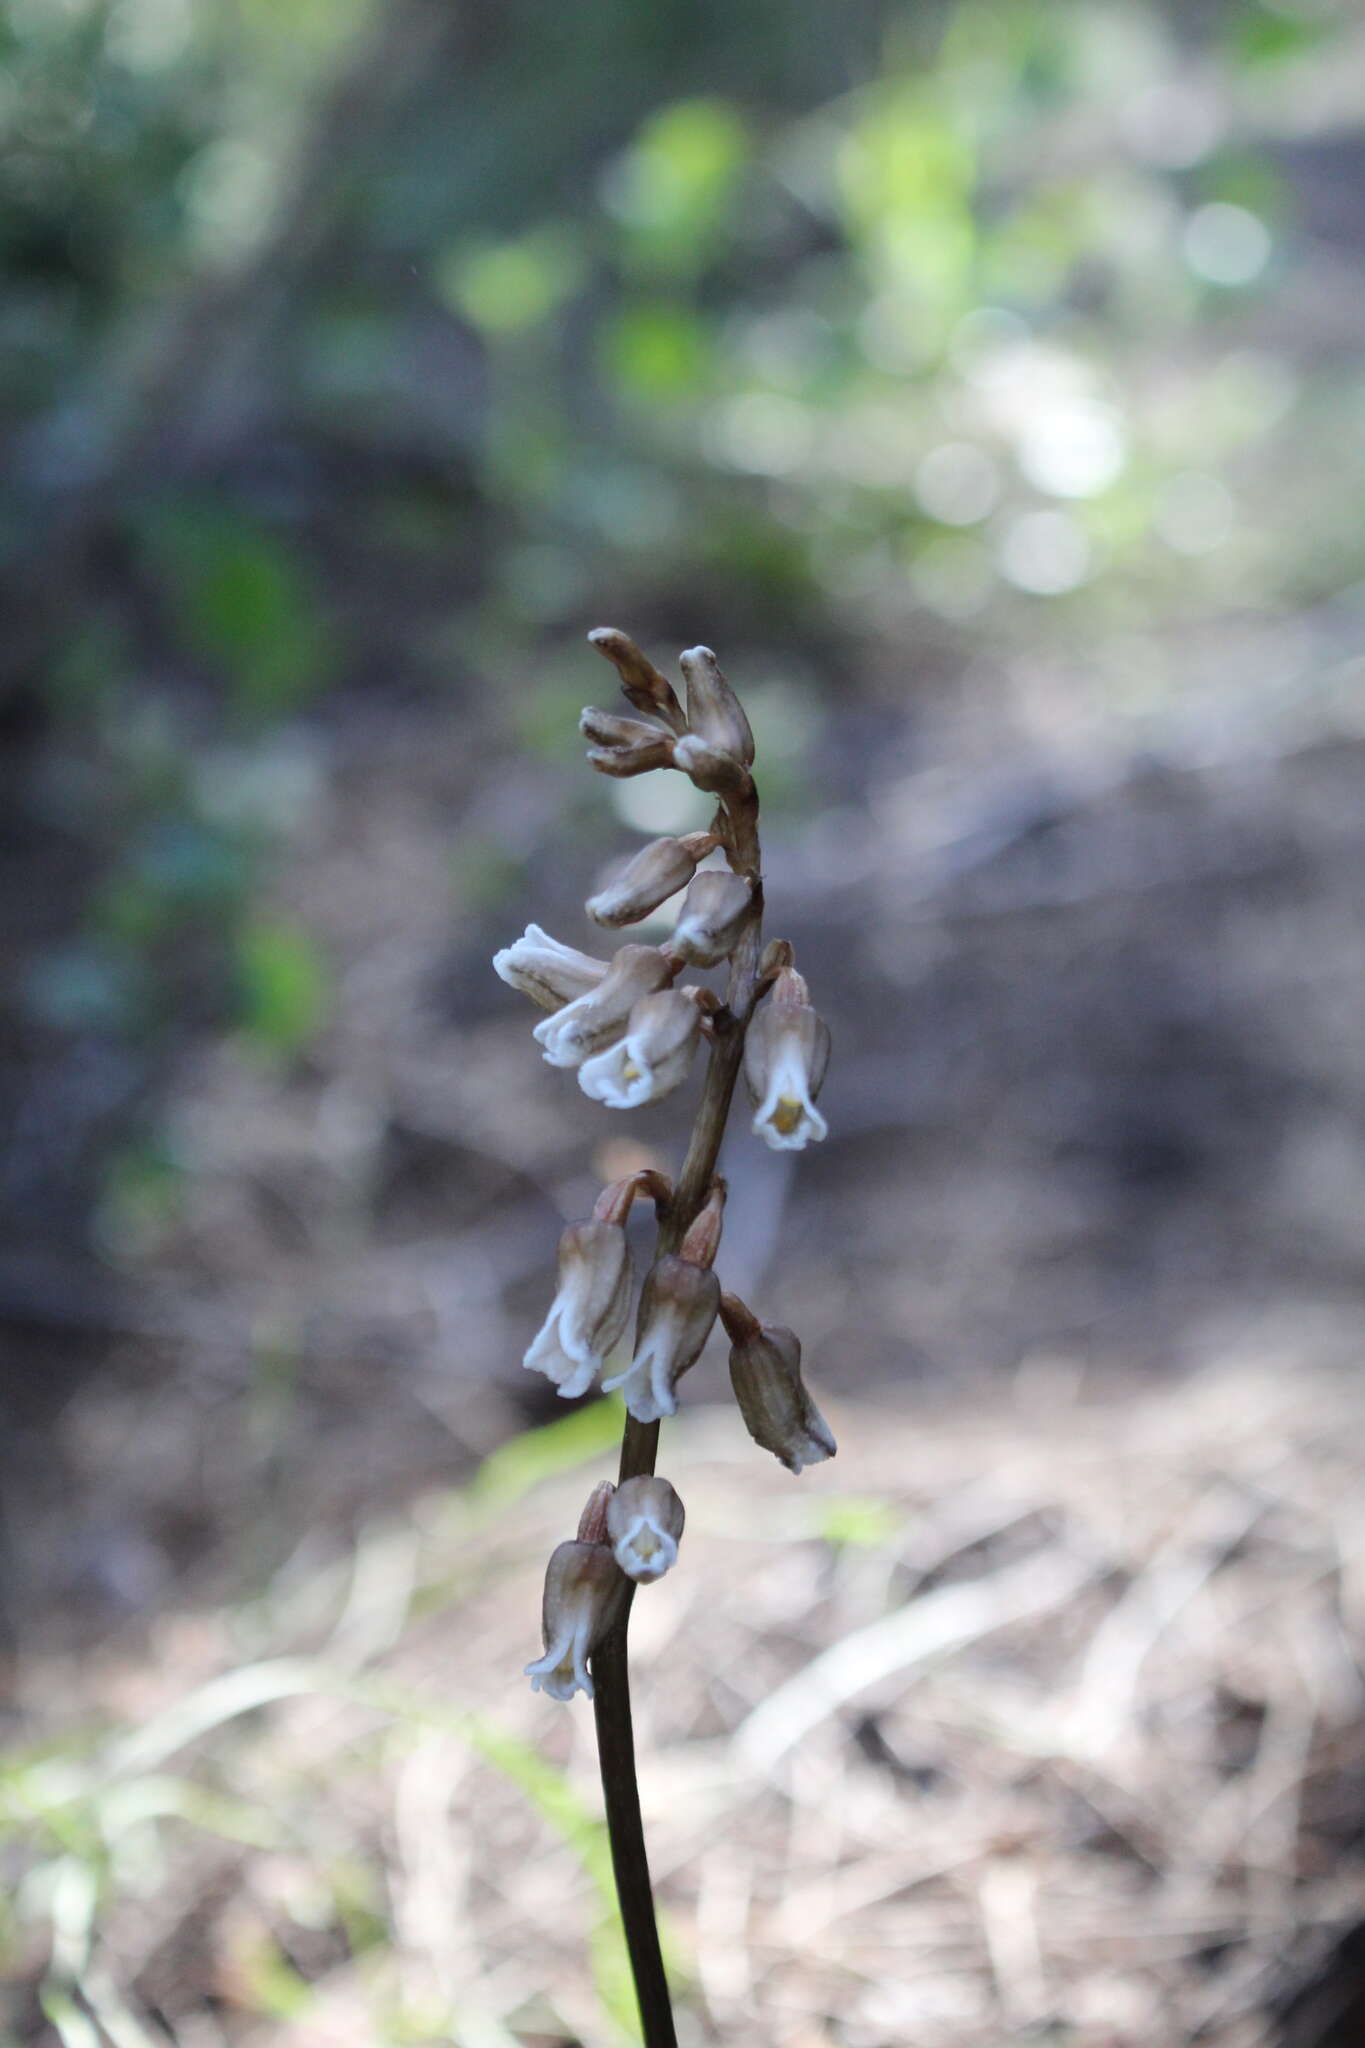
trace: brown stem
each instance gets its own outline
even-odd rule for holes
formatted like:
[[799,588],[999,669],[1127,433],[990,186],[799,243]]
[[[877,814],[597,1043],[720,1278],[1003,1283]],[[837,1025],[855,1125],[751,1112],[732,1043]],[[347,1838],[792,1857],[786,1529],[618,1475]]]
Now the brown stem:
[[[594,1653],[595,1717],[604,1800],[616,1887],[640,2010],[645,2048],[675,2048],[676,2038],[657,1932],[639,1802],[631,1718],[627,1642],[632,1583],[617,1623]],[[722,813],[727,857],[733,869],[754,879],[752,913],[731,960],[726,1012],[717,1018],[702,1096],[681,1172],[658,1231],[655,1257],[677,1252],[710,1192],[743,1053],[744,1037],[757,992],[762,944],[762,901],[756,793]],[[659,1423],[642,1424],[627,1415],[622,1442],[618,1482],[655,1472]]]

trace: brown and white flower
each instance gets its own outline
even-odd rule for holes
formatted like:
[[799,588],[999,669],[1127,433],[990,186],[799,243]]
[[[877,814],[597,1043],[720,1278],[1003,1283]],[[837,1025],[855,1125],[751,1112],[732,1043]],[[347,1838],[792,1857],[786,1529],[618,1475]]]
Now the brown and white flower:
[[533,1033],[550,1065],[575,1068],[625,1035],[634,1005],[643,997],[666,987],[678,970],[678,964],[665,957],[658,948],[629,944],[616,953],[600,981],[588,992],[536,1026]]
[[579,1085],[588,1096],[613,1108],[630,1109],[667,1095],[686,1078],[700,1035],[700,1013],[694,997],[680,990],[666,990],[641,998],[632,1009],[625,1035],[616,1045],[582,1063],[578,1070]]
[[747,878],[725,869],[698,873],[688,889],[674,930],[668,941],[669,950],[681,959],[700,967],[711,967],[731,955],[752,907],[753,885]]
[[493,965],[499,977],[547,1011],[557,1011],[597,987],[608,972],[608,963],[555,941],[537,925],[529,923],[523,937],[493,955]]
[[781,970],[770,993],[758,1004],[746,1037],[744,1059],[746,1081],[756,1107],[752,1128],[772,1149],[803,1149],[809,1141],[825,1139],[829,1126],[814,1106],[827,1070],[830,1047],[829,1029],[808,1002],[805,979],[792,968]]
[[622,1387],[628,1412],[637,1420],[647,1424],[677,1411],[676,1385],[684,1373],[697,1361],[715,1320],[720,1300],[720,1286],[714,1272],[672,1254],[659,1259],[646,1279],[641,1306],[640,1335],[631,1366],[603,1383],[604,1392]]
[[569,1701],[579,1689],[591,1700],[595,1691],[586,1660],[614,1623],[627,1585],[607,1544],[573,1540],[560,1543],[552,1553],[547,1566],[542,1605],[542,1636],[544,1654],[524,1667],[534,1689],[561,1701]]
[[599,925],[618,927],[640,921],[692,880],[698,863],[717,845],[713,834],[702,832],[679,838],[663,837],[642,848],[615,878],[586,902],[587,914]]
[[635,1582],[648,1583],[660,1578],[676,1561],[685,1519],[683,1503],[669,1481],[654,1474],[627,1479],[609,1498],[606,1509],[607,1532],[619,1569]]
[[624,1332],[630,1309],[632,1270],[625,1230],[620,1224],[594,1220],[566,1228],[559,1242],[559,1285],[544,1324],[524,1354],[523,1365],[550,1378],[562,1398],[575,1398],[586,1392]]
[[794,1473],[836,1455],[836,1441],[804,1384],[801,1373],[801,1345],[793,1332],[782,1326],[762,1325],[736,1297],[725,1295],[720,1311],[731,1341],[730,1372],[737,1403],[751,1437]]

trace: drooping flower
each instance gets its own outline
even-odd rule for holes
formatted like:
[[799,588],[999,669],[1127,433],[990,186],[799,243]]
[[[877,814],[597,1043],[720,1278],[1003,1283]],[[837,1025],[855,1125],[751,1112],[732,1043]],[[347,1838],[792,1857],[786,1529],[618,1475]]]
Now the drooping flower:
[[751,1437],[794,1473],[834,1456],[837,1448],[833,1435],[806,1388],[801,1375],[801,1345],[793,1332],[783,1326],[763,1325],[735,1296],[725,1295],[720,1312],[731,1341],[730,1372],[737,1403]]
[[579,1085],[588,1096],[614,1108],[630,1109],[667,1095],[686,1078],[700,1035],[700,1014],[694,998],[680,990],[666,990],[641,998],[632,1009],[624,1039],[583,1063],[578,1070]]
[[493,955],[493,965],[499,977],[547,1011],[557,1011],[596,988],[608,972],[608,963],[555,941],[537,925],[529,923],[523,937]]
[[771,992],[759,1003],[749,1027],[744,1050],[745,1077],[756,1108],[752,1129],[773,1149],[803,1149],[811,1139],[822,1140],[829,1126],[814,1106],[828,1066],[830,1035],[827,1026],[807,1001],[806,981],[793,968],[784,968],[778,975]]
[[678,967],[655,947],[628,944],[616,953],[600,981],[591,990],[536,1026],[532,1032],[549,1064],[559,1067],[575,1067],[624,1036],[633,1007],[640,998],[668,986]]
[[573,1540],[557,1545],[547,1565],[542,1608],[542,1636],[544,1654],[524,1667],[534,1689],[562,1701],[569,1701],[579,1689],[591,1700],[595,1691],[586,1661],[615,1621],[626,1584],[607,1544]]
[[632,1270],[625,1230],[619,1223],[596,1220],[568,1227],[559,1239],[559,1285],[544,1324],[523,1356],[524,1367],[544,1373],[555,1385],[562,1398],[575,1398],[586,1392],[625,1329],[630,1309]]
[[676,1384],[701,1353],[719,1308],[720,1286],[714,1272],[674,1255],[660,1257],[646,1279],[641,1305],[640,1336],[631,1366],[603,1383],[604,1392],[621,1386],[629,1413],[639,1421],[646,1424],[677,1412]]
[[698,873],[689,887],[674,930],[668,941],[669,950],[681,959],[701,967],[715,966],[733,951],[753,901],[752,883],[745,877],[724,869]]
[[702,832],[680,838],[660,837],[644,847],[612,881],[587,901],[585,907],[589,916],[598,924],[614,928],[640,921],[693,879],[697,864],[717,845],[713,834]]
[[632,1580],[648,1584],[663,1575],[676,1561],[686,1513],[680,1498],[668,1480],[654,1475],[635,1477],[624,1482],[607,1501],[606,1526],[618,1567]]

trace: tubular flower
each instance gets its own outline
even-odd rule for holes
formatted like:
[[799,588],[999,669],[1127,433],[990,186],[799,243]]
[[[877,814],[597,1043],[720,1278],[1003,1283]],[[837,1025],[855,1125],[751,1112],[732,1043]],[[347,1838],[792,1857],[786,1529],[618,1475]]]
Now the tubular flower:
[[651,720],[632,719],[587,706],[580,716],[580,732],[592,742],[586,755],[591,766],[611,776],[624,777],[671,765],[674,738],[667,729]]
[[752,904],[752,885],[748,879],[725,869],[699,873],[690,885],[675,928],[668,942],[670,952],[687,962],[702,967],[712,967],[731,954]]
[[607,1531],[618,1567],[633,1581],[648,1583],[662,1576],[676,1561],[685,1518],[682,1501],[668,1480],[653,1475],[632,1478],[624,1482],[608,1501],[606,1511]]
[[682,654],[680,664],[686,683],[686,706],[689,731],[713,747],[746,766],[754,762],[755,744],[748,718],[710,649],[700,645]]
[[493,955],[493,968],[500,978],[544,1009],[555,1012],[596,988],[608,971],[609,964],[556,941],[535,924],[530,924],[522,937]]
[[713,834],[698,833],[682,838],[659,838],[642,849],[613,881],[586,902],[587,914],[601,926],[621,926],[638,922],[692,880],[697,864],[717,844]]
[[807,1001],[805,980],[792,968],[781,970],[769,995],[760,1002],[749,1027],[744,1050],[745,1077],[756,1107],[752,1128],[773,1149],[803,1149],[811,1139],[822,1140],[827,1134],[828,1124],[814,1107],[828,1064],[830,1041],[829,1029]]
[[701,1353],[718,1311],[721,1287],[713,1272],[673,1255],[665,1255],[656,1262],[645,1283],[641,1304],[640,1335],[632,1365],[602,1384],[605,1392],[622,1386],[628,1411],[638,1422],[649,1423],[677,1412],[676,1384]]
[[586,1392],[624,1331],[629,1314],[632,1272],[625,1231],[622,1225],[598,1220],[567,1227],[559,1242],[559,1285],[545,1322],[523,1356],[525,1368],[539,1371],[554,1383],[562,1399],[575,1398]]
[[667,1095],[685,1079],[700,1036],[700,1015],[696,1002],[683,991],[667,990],[640,998],[632,1010],[624,1039],[584,1063],[578,1069],[579,1085],[589,1097],[614,1108],[629,1109]]
[[586,1661],[612,1625],[626,1584],[607,1545],[575,1540],[560,1543],[550,1555],[546,1573],[542,1611],[543,1656],[524,1667],[534,1690],[546,1692],[552,1698],[568,1702],[579,1689],[591,1700],[595,1691]]
[[657,948],[630,944],[618,950],[597,986],[533,1028],[533,1033],[548,1063],[557,1067],[578,1067],[584,1060],[610,1046],[625,1034],[636,1001],[667,986],[677,969]]
[[793,1473],[834,1456],[837,1447],[833,1436],[806,1389],[800,1372],[801,1346],[793,1332],[781,1326],[761,1325],[735,1297],[725,1296],[721,1312],[731,1341],[730,1372],[736,1399],[749,1434],[759,1446],[771,1452]]

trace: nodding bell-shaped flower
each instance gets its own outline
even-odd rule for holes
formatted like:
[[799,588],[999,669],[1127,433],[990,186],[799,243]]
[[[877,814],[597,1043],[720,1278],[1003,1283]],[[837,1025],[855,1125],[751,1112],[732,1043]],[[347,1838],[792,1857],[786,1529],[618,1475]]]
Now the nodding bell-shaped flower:
[[638,922],[692,880],[697,865],[717,844],[713,834],[701,832],[681,838],[659,838],[640,850],[614,880],[586,902],[587,915],[600,925],[615,927]]
[[559,1241],[559,1286],[544,1324],[523,1356],[524,1367],[541,1372],[556,1385],[561,1398],[575,1398],[588,1391],[603,1363],[624,1332],[630,1309],[632,1271],[625,1231],[621,1224],[596,1219],[566,1228]]
[[630,1109],[667,1095],[686,1078],[700,1035],[700,1011],[692,996],[680,990],[667,990],[641,998],[632,1009],[624,1039],[578,1067],[579,1085],[588,1096],[613,1108]]
[[712,651],[702,645],[683,653],[679,661],[685,681],[688,730],[711,746],[746,766],[754,761],[755,748],[752,731],[739,699],[725,678]]
[[720,1313],[731,1341],[730,1372],[737,1403],[751,1438],[794,1473],[834,1456],[837,1447],[832,1434],[805,1387],[800,1371],[801,1347],[793,1332],[781,1326],[762,1325],[736,1296],[724,1296]]
[[632,1478],[624,1482],[608,1500],[606,1514],[608,1537],[613,1546],[616,1563],[629,1579],[649,1584],[663,1575],[676,1561],[685,1518],[683,1503],[668,1480],[653,1475]]
[[814,1107],[828,1064],[830,1041],[828,1027],[808,1003],[805,979],[790,967],[780,970],[770,993],[758,1004],[746,1035],[744,1062],[746,1080],[756,1107],[752,1128],[773,1149],[803,1149],[811,1139],[822,1140],[827,1134],[828,1124]]
[[533,1034],[550,1065],[567,1068],[580,1066],[584,1060],[610,1046],[625,1034],[632,1010],[640,998],[668,986],[679,967],[655,947],[629,945],[618,950],[600,981],[588,992],[533,1028]]
[[602,1383],[604,1392],[621,1386],[629,1414],[646,1424],[677,1412],[676,1384],[696,1361],[712,1328],[719,1307],[720,1287],[714,1272],[674,1255],[666,1255],[657,1261],[645,1283],[641,1306],[640,1335],[633,1361],[627,1370]]
[[729,956],[737,942],[752,903],[753,887],[748,879],[725,869],[699,873],[690,885],[668,945],[673,954],[694,965],[710,968]]
[[672,764],[674,737],[665,727],[648,720],[633,719],[587,706],[580,715],[580,732],[591,741],[587,755],[590,766],[613,777],[628,777]]
[[608,963],[557,942],[536,925],[530,923],[522,937],[493,955],[493,969],[507,984],[527,996],[544,1010],[557,1011],[598,986],[608,971]]
[[607,1544],[574,1540],[557,1545],[547,1565],[542,1608],[543,1656],[524,1667],[534,1689],[566,1702],[580,1689],[591,1700],[595,1691],[586,1661],[616,1620],[626,1584]]

